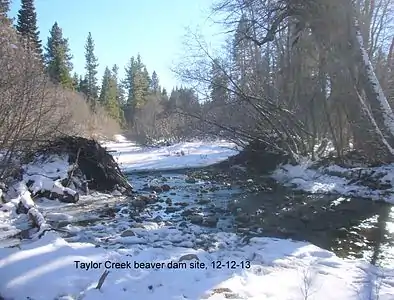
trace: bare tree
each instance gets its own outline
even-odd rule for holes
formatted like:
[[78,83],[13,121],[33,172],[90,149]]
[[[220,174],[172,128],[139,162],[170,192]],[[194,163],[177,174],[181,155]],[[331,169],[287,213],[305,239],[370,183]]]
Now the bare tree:
[[[0,24],[0,154],[0,177],[7,175],[7,171],[12,168],[15,154],[19,154],[34,151],[43,141],[47,141],[66,134],[90,135],[93,133],[86,127],[86,123],[96,120],[94,132],[100,134],[100,128],[114,128],[109,125],[103,113],[99,116],[90,111],[84,99],[75,92],[66,90],[59,86],[53,84],[45,74],[40,61],[30,51],[31,47],[23,47],[15,31],[7,25]],[[114,130],[118,130],[120,126],[116,125]],[[100,118],[100,123],[96,122]]]
[[243,124],[232,117],[232,124],[214,120],[244,139],[252,138],[268,144],[273,134],[280,139],[281,143],[276,140],[273,146],[293,155],[308,153],[314,155],[316,149],[326,137],[333,142],[339,157],[352,145],[365,153],[372,159],[384,161],[392,160],[394,153],[394,115],[389,103],[390,95],[389,81],[392,68],[390,44],[393,38],[389,33],[392,2],[388,0],[371,1],[309,0],[225,0],[216,4],[213,9],[214,14],[218,15],[228,34],[233,35],[232,49],[226,51],[220,61],[198,35],[193,35],[193,41],[188,53],[192,53],[178,69],[178,73],[185,81],[195,83],[209,99],[206,89],[215,81],[209,72],[209,66],[215,63],[227,79],[222,88],[229,94],[226,109],[220,109],[227,114],[247,115],[250,122]]

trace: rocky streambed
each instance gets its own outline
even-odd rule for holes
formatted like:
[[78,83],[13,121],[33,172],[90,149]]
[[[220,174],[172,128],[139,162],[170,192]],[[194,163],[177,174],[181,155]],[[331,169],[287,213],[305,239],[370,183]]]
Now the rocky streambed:
[[184,170],[165,172],[136,173],[127,175],[136,192],[135,197],[94,193],[88,196],[82,196],[77,204],[62,204],[48,200],[38,200],[46,218],[62,236],[71,241],[86,241],[94,243],[99,247],[124,248],[133,245],[149,244],[158,247],[165,247],[172,244],[185,247],[209,249],[214,246],[221,232],[236,232],[244,236],[245,244],[253,236],[266,236],[309,241],[319,246],[333,251],[341,257],[365,258],[374,264],[387,265],[394,263],[394,207],[387,204],[363,199],[355,199],[326,195],[309,195],[283,188],[267,177],[252,177],[241,170],[232,173],[212,167],[198,170]]

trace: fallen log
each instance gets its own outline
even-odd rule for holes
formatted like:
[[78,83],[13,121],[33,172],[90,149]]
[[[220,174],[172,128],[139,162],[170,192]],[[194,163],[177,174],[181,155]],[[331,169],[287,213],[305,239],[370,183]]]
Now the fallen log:
[[38,232],[33,235],[32,238],[39,238],[47,231],[51,230],[51,226],[46,222],[44,217],[40,211],[36,207],[36,206],[31,197],[31,195],[27,187],[24,183],[20,183],[16,186],[16,190],[19,194],[20,200],[18,204],[17,212],[22,213],[26,213],[29,217],[32,222],[33,226],[38,229]]
[[[77,203],[79,200],[79,193],[69,188],[63,186],[59,179],[52,182],[44,177],[45,176],[37,175],[34,177],[35,181],[30,180],[26,184],[33,197],[43,197],[47,198],[51,200],[58,200],[65,203]],[[46,183],[47,184],[43,184],[43,178]]]
[[46,232],[52,230],[51,226],[47,223],[45,219],[39,210],[35,207],[31,207],[28,211],[28,215],[32,222],[34,227],[38,228],[38,232],[33,235],[32,238],[39,238]]

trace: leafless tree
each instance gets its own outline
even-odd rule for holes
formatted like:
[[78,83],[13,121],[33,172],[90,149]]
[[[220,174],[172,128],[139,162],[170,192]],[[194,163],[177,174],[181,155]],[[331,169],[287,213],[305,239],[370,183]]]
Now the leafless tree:
[[[89,109],[84,99],[75,92],[66,90],[59,86],[54,85],[45,74],[40,61],[30,51],[31,47],[24,47],[15,31],[6,24],[0,24],[0,160],[0,177],[5,176],[13,165],[15,154],[33,151],[44,141],[53,139],[61,135],[72,134],[84,135],[101,134],[100,128],[114,128],[115,123],[105,118],[103,112],[94,114]],[[87,124],[96,122],[89,129]],[[117,124],[115,130],[120,130]]]
[[[210,98],[207,91],[215,81],[210,71],[212,63],[221,70],[227,79],[221,88],[228,92],[226,108],[217,108],[222,112],[220,121],[216,112],[216,117],[208,120],[220,124],[243,139],[253,138],[269,144],[273,133],[282,141],[282,145],[275,140],[275,146],[291,154],[310,154],[314,157],[315,151],[324,139],[331,139],[340,157],[352,145],[372,158],[384,161],[392,160],[394,153],[394,116],[390,104],[392,93],[392,75],[393,37],[391,32],[393,4],[391,0],[368,1],[316,0],[223,0],[214,5],[213,12],[225,27],[232,40],[231,47],[220,54],[222,59],[208,47],[199,35],[193,35],[189,45],[189,55],[176,71],[187,82],[195,84]],[[248,116],[248,123],[238,121],[233,115]],[[223,120],[224,113],[231,118],[232,123]]]

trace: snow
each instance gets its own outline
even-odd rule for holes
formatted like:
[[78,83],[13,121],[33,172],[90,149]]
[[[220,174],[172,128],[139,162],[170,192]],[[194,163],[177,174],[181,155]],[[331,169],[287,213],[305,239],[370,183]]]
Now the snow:
[[[312,169],[313,161],[305,160],[300,164],[295,166],[288,164],[282,166],[273,172],[272,177],[287,186],[291,186],[292,188],[305,191],[310,193],[331,194],[336,194],[346,196],[350,196],[385,201],[394,204],[394,187],[384,190],[372,189],[369,187],[350,183],[351,180],[344,176],[353,172],[372,173],[383,176],[377,180],[382,184],[389,184],[394,185],[394,164],[370,168],[351,168],[347,169],[334,165],[323,167],[316,169]],[[341,176],[329,175],[335,173]]]
[[[191,224],[187,231],[165,223],[145,222],[139,227],[133,228],[128,216],[125,221],[115,223],[123,228],[121,234],[115,233],[104,223],[98,223],[89,229],[104,235],[114,247],[99,247],[91,243],[72,242],[72,238],[66,240],[54,231],[45,232],[41,239],[24,241],[18,248],[0,248],[0,298],[17,300],[28,299],[42,300],[65,299],[103,300],[108,299],[139,299],[143,300],[156,299],[259,299],[291,300],[304,299],[372,299],[389,300],[394,298],[394,268],[378,268],[360,259],[352,260],[339,258],[331,252],[305,242],[263,237],[254,237],[247,242],[239,235],[219,231],[205,234],[199,226]],[[113,153],[122,166],[123,170],[151,170],[199,167],[218,162],[238,152],[231,143],[223,141],[182,143],[167,147],[144,149],[120,137],[119,142],[105,143],[108,149],[118,151]],[[27,219],[27,215],[15,215],[15,207],[18,201],[24,201],[29,204],[31,199],[25,183],[32,178],[40,180],[37,188],[50,186],[43,178],[52,183],[67,175],[68,166],[66,158],[54,157],[48,161],[36,162],[25,167],[26,171],[22,182],[16,186],[18,197],[3,205],[0,211],[0,226],[14,226],[19,218]],[[274,173],[276,178],[298,184],[311,192],[346,191],[346,179],[335,178],[310,169],[311,161],[304,161],[300,166],[285,165]],[[66,213],[74,204],[62,204],[57,209],[54,201],[45,200],[37,208],[50,202],[54,209],[45,215],[47,221],[73,221],[73,216]],[[121,200],[110,195],[82,196],[83,206],[90,213],[88,202],[96,203],[101,196],[107,204]],[[213,244],[202,250],[195,242],[203,236]],[[65,228],[82,236],[86,229],[68,224]],[[99,280],[105,270],[110,271],[100,290],[96,289]],[[168,263],[185,263],[184,269],[169,268]],[[348,170],[332,165],[329,171],[342,173]],[[394,172],[386,174],[385,180],[394,180]],[[145,263],[143,268],[137,268],[135,264]],[[222,268],[213,268],[221,262]]]
[[125,143],[125,142],[127,143],[128,141],[123,135],[117,134],[115,135],[114,136],[114,140],[119,143]]
[[16,187],[16,189],[18,192],[20,196],[20,200],[24,206],[24,207],[29,208],[34,207],[35,205],[34,201],[32,200],[31,195],[26,186],[24,183],[18,183]]
[[133,143],[127,142],[125,139],[119,138],[123,141],[119,143],[104,143],[104,146],[109,150],[124,172],[160,170],[170,170],[190,168],[196,168],[208,166],[225,160],[229,157],[239,153],[237,146],[233,143],[221,140],[214,142],[202,142],[204,141],[178,143],[171,146],[167,146],[147,148],[143,148]]
[[71,167],[68,162],[68,156],[61,156],[53,155],[48,158],[39,157],[31,163],[23,166],[24,173],[23,177],[23,181],[27,184],[29,181],[34,183],[29,188],[34,194],[41,191],[49,191],[61,195],[67,193],[71,195],[75,195],[76,191],[72,189],[62,186],[61,181],[63,179],[68,178],[68,172]]
[[[220,243],[215,251],[210,252],[182,247],[170,247],[155,248],[145,245],[134,245],[129,248],[118,250],[105,250],[86,243],[68,243],[51,231],[39,240],[22,246],[21,250],[15,249],[0,249],[0,290],[3,297],[17,300],[27,298],[45,300],[68,296],[68,299],[111,299],[229,299],[304,299],[307,293],[313,295],[313,299],[361,299],[375,292],[375,286],[379,285],[380,300],[391,299],[394,295],[394,273],[392,269],[379,269],[361,261],[350,261],[340,259],[330,252],[307,243],[267,238],[252,238],[248,244],[241,244],[239,238],[232,234],[222,234]],[[233,269],[224,266],[221,270],[213,268],[212,261],[224,263],[234,261],[239,265]],[[110,271],[101,289],[96,291],[97,281],[106,269]],[[169,268],[168,262],[185,262],[185,268],[180,269]],[[155,264],[148,269],[135,268],[135,263],[144,263]],[[192,264],[197,267],[197,262],[206,266],[192,269]]]

